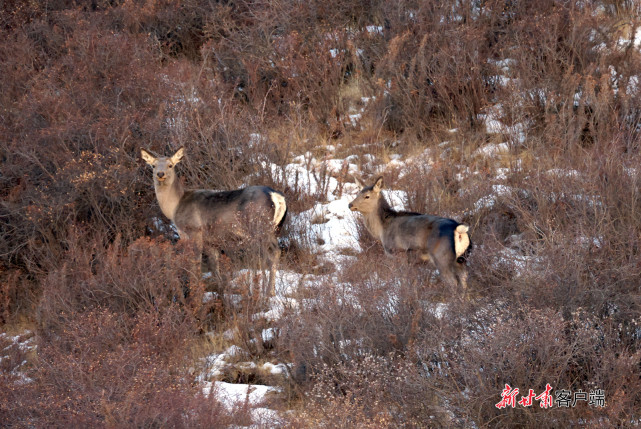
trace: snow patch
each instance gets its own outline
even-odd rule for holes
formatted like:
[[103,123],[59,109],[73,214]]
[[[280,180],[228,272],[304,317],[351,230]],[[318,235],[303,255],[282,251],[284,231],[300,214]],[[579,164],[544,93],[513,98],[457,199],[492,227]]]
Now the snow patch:
[[308,232],[310,240],[307,244],[311,246],[313,250],[324,254],[328,259],[333,260],[339,255],[348,252],[352,253],[361,251],[357,238],[357,226],[354,216],[348,207],[351,197],[344,197],[326,204],[318,203],[312,208],[294,216],[292,222],[301,225],[308,225]]
[[554,168],[556,169],[551,169],[546,171],[546,174],[552,176],[563,178],[578,178],[582,175],[579,171],[572,169],[568,169]]
[[288,374],[288,370],[286,365],[281,363],[275,365],[269,362],[265,362],[261,367],[264,371],[268,372],[273,375],[286,375]]
[[498,184],[500,185],[493,185],[491,194],[481,198],[475,203],[473,212],[475,213],[483,209],[490,208],[494,206],[500,197],[510,196],[514,191],[514,189],[508,186]]
[[475,155],[479,155],[487,157],[492,157],[509,153],[510,149],[508,143],[504,142],[503,143],[493,144],[488,144],[481,147],[477,149],[474,153]]
[[281,389],[275,387],[262,385],[235,384],[219,381],[206,382],[202,389],[203,395],[208,396],[213,392],[218,400],[225,405],[228,410],[232,411],[235,407],[247,404],[251,406],[261,405],[266,400],[268,395],[281,393]]

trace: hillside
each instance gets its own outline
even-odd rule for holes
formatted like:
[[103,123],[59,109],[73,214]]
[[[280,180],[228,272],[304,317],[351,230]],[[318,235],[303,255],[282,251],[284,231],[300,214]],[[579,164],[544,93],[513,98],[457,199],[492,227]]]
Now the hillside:
[[[641,8],[634,1],[327,1],[95,0],[88,2],[57,0],[46,2],[11,1],[0,4],[0,427],[463,427],[637,427],[641,418]],[[193,250],[158,207],[151,168],[140,157],[140,148],[169,157],[183,146],[186,154],[175,170],[188,189],[226,190],[264,184],[284,193],[289,211],[278,239],[282,250],[273,297],[268,294],[259,236],[248,237],[236,254],[220,255],[221,274],[194,268]],[[431,264],[421,264],[404,254],[386,255],[380,242],[368,233],[361,215],[347,208],[359,191],[358,181],[371,186],[378,177],[384,177],[383,195],[394,209],[444,216],[469,225],[473,248],[467,262],[469,276],[466,294],[446,283]]]

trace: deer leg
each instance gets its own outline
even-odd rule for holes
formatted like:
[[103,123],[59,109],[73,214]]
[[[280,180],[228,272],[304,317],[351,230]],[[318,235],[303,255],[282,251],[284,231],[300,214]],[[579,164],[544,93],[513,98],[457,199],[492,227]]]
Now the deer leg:
[[467,269],[464,264],[461,264],[457,262],[457,277],[459,286],[462,290],[463,294],[466,299],[470,299],[469,298],[467,291],[467,282],[468,274]]
[[452,287],[458,289],[459,284],[457,278],[449,264],[446,262],[444,262],[438,258],[432,256],[432,260],[439,271],[441,278]]
[[203,236],[202,231],[203,230],[199,229],[194,231],[189,231],[189,237],[192,244],[192,249],[194,253],[194,263],[192,269],[194,274],[197,278],[201,278],[201,266],[202,262],[203,242]]
[[222,281],[222,276],[220,270],[220,250],[214,246],[207,246],[204,251],[207,257],[207,264],[205,269],[212,274],[217,281]]
[[458,289],[458,282],[456,277],[452,271],[448,268],[439,268],[440,273],[443,278],[450,286]]
[[425,262],[430,262],[434,263],[434,258],[428,253],[420,253],[418,256],[419,260]]
[[464,291],[468,290],[467,289],[467,279],[468,275],[467,270],[463,267],[459,270],[458,277],[459,281]]
[[386,244],[382,242],[384,251],[387,256],[393,256],[398,253],[394,247],[386,246]]
[[275,295],[275,288],[276,272],[280,257],[280,250],[278,242],[275,238],[272,243],[270,243],[271,248],[269,262],[270,266],[269,289],[268,293],[270,297]]
[[[192,261],[187,271],[188,276],[193,276],[192,279],[184,279],[187,281],[182,282],[182,298],[185,299],[189,297],[190,293],[190,283],[195,280],[196,282],[200,280],[201,272],[200,273],[202,258],[202,234],[200,230],[190,231],[188,232],[179,230],[179,236],[181,239],[182,250],[187,252],[188,260]],[[175,302],[178,301],[178,297],[174,295],[171,300]]]
[[271,239],[267,239],[267,242],[263,244],[261,253],[259,256],[259,269],[264,274],[265,272],[264,267],[264,263],[267,262],[269,269],[269,278],[267,286],[263,283],[262,293],[268,296],[275,296],[275,287],[276,269],[280,255],[280,251],[276,238]]

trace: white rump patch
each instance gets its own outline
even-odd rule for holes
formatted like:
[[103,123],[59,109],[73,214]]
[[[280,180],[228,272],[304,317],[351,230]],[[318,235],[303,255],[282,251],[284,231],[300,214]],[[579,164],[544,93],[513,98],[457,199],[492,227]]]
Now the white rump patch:
[[270,196],[274,205],[274,215],[273,222],[274,226],[278,226],[284,216],[286,212],[286,204],[284,196],[275,192],[271,192]]
[[460,224],[455,230],[454,237],[456,258],[458,258],[465,253],[470,244],[470,240],[468,234],[469,226]]

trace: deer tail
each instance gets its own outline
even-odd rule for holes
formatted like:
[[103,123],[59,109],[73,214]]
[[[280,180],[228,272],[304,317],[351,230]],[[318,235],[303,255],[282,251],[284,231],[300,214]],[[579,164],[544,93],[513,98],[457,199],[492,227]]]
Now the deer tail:
[[287,207],[286,203],[285,198],[281,193],[277,192],[271,192],[270,197],[273,203],[274,207],[274,212],[273,223],[275,228],[279,229],[284,221],[287,211]]
[[454,233],[454,238],[455,250],[456,258],[457,262],[461,263],[465,262],[466,258],[466,254],[471,248],[471,241],[468,234],[469,226],[461,224],[455,228]]

